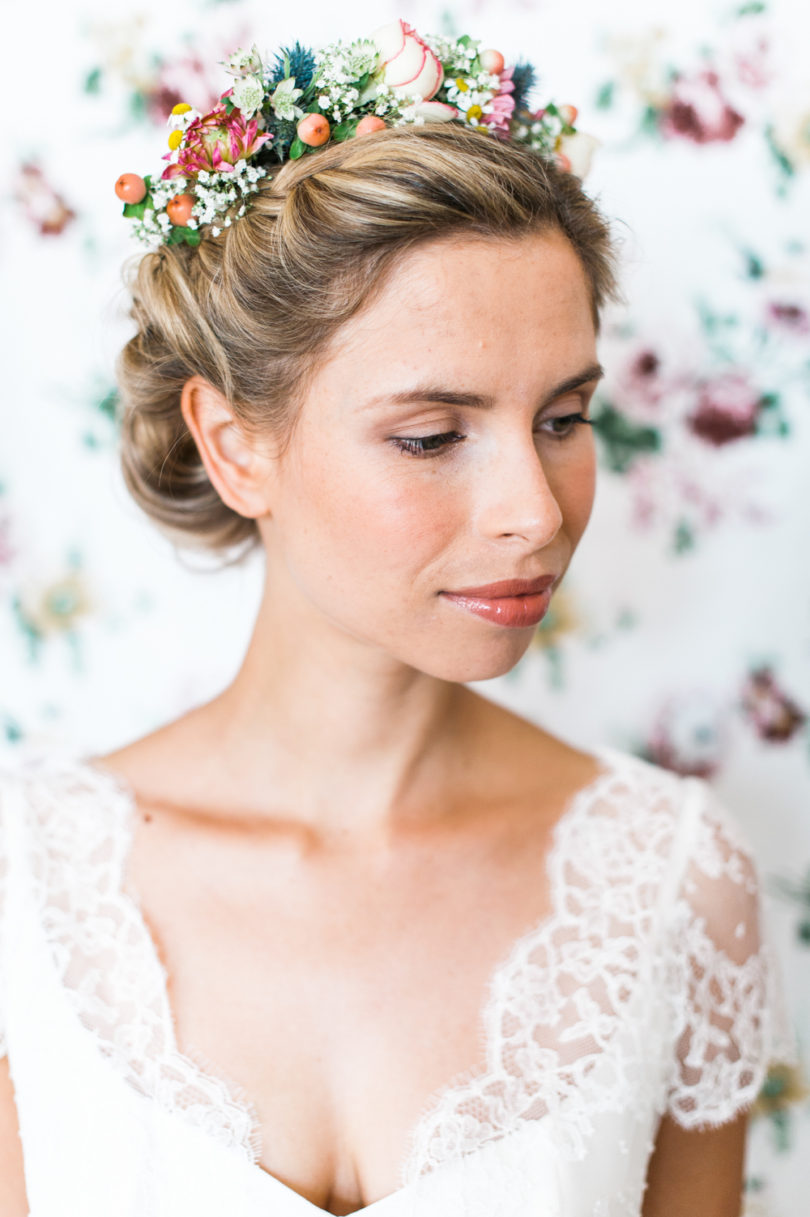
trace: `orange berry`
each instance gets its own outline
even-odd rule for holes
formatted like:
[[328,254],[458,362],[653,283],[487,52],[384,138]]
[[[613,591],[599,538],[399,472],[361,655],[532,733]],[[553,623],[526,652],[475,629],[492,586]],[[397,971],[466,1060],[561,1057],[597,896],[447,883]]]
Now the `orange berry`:
[[561,118],[566,125],[573,126],[578,115],[578,110],[576,106],[568,104],[559,107],[558,111]]
[[311,113],[304,116],[297,125],[297,136],[305,144],[316,147],[326,143],[330,136],[330,125],[326,117],[318,113]]
[[500,75],[504,68],[505,62],[504,57],[501,52],[493,49],[488,49],[480,52],[480,58],[483,69],[488,72],[494,75]]
[[570,172],[572,168],[572,163],[569,157],[564,153],[558,151],[555,155],[557,164],[559,168],[566,172]]
[[138,174],[126,173],[120,176],[115,184],[115,194],[124,202],[130,204],[136,204],[142,201],[147,192],[145,181]]
[[176,226],[188,226],[188,222],[191,217],[193,205],[195,201],[192,195],[188,194],[181,194],[173,197],[167,204],[166,209],[167,213],[172,224]]
[[383,119],[376,115],[369,114],[360,119],[355,130],[355,136],[361,136],[385,129],[386,125]]

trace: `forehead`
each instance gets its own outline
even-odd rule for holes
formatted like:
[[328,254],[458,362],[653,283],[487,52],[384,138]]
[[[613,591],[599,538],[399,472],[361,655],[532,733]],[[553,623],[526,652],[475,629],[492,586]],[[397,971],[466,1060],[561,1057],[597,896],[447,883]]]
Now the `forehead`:
[[508,366],[517,371],[531,366],[537,375],[547,363],[549,375],[558,376],[563,365],[584,363],[595,354],[595,336],[588,280],[574,249],[563,235],[554,231],[511,238],[452,237],[417,246],[399,259],[369,303],[343,327],[321,372],[329,379],[349,371],[355,386],[368,379],[396,380],[403,374],[434,369],[462,379]]

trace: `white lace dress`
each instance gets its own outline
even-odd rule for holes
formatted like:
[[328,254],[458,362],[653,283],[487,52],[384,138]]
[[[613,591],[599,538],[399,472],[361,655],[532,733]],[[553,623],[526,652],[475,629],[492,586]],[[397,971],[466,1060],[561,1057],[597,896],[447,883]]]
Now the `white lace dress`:
[[[554,830],[549,856],[538,862],[538,883],[550,885],[550,914],[517,942],[492,977],[483,1017],[488,1060],[434,1095],[403,1151],[399,1189],[358,1212],[381,1217],[638,1217],[657,1124],[665,1111],[686,1128],[723,1123],[754,1102],[770,1060],[797,1061],[797,1054],[749,844],[704,782],[679,778],[611,748],[601,748],[601,774],[570,802]],[[324,1211],[263,1170],[255,1117],[248,1101],[178,1050],[164,969],[134,898],[121,887],[136,808],[121,779],[67,750],[30,748],[0,769],[0,1055],[7,1050],[16,1095],[31,1217],[316,1217]]]

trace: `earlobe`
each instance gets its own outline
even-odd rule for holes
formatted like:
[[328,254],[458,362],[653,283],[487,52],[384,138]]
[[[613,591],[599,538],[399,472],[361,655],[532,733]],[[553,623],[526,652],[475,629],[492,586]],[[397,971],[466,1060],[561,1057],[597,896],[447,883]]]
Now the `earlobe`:
[[181,412],[195,443],[210,481],[227,506],[247,518],[256,518],[269,512],[265,494],[268,484],[268,473],[261,455],[249,442],[234,413],[230,403],[220,391],[201,376],[194,376],[184,383],[181,395]]

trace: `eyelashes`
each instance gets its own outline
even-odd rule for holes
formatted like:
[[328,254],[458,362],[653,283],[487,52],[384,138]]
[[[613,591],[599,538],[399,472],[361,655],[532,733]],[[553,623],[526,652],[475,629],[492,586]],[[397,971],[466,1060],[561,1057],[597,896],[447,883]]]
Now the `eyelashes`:
[[[444,450],[463,441],[465,437],[457,431],[448,432],[422,437],[392,437],[392,441],[399,450],[407,454],[419,457],[429,457],[440,453]],[[548,419],[549,423],[561,425],[561,429],[548,432],[555,440],[563,441],[573,436],[581,425],[593,426],[593,421],[580,412]]]

